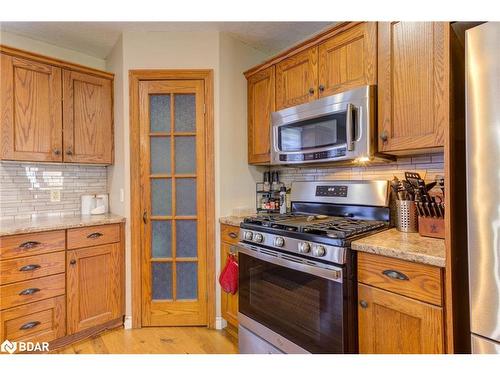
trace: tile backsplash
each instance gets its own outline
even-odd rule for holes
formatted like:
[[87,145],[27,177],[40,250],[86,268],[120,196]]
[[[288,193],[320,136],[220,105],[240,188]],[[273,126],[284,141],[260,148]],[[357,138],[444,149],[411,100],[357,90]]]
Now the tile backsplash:
[[[105,166],[91,166],[81,165],[2,162],[0,166],[0,218],[21,219],[45,215],[75,215],[80,214],[81,200],[81,195],[107,193],[107,172]],[[50,202],[50,190],[58,190],[60,194],[60,202]]]
[[400,179],[404,178],[404,171],[417,171],[428,182],[433,181],[436,175],[444,176],[444,157],[443,153],[437,153],[435,154],[422,155],[411,157],[401,157],[393,162],[360,167],[347,166],[329,167],[310,167],[292,168],[288,167],[272,168],[274,170],[278,169],[280,172],[280,180],[288,186],[294,181],[317,180],[371,180],[380,179],[389,180],[396,176]]

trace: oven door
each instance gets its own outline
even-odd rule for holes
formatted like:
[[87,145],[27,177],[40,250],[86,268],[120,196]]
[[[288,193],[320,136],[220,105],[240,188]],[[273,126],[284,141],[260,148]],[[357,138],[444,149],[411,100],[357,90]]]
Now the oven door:
[[[239,255],[239,313],[243,319],[240,324],[251,330],[255,327],[245,325],[245,320],[263,327],[263,332],[269,336],[269,332],[276,334],[278,343],[281,337],[310,353],[344,353],[346,332],[344,307],[343,270],[332,266],[329,270],[310,265],[288,260],[286,255],[272,255],[276,252],[239,245],[238,249]],[[264,335],[264,339],[274,342]]]

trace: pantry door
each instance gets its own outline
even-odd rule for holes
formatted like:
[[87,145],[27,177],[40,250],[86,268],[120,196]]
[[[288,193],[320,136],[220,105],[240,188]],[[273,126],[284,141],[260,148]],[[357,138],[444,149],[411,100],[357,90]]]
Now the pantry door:
[[204,80],[162,80],[158,81],[140,81],[139,87],[140,166],[141,170],[141,202],[143,215],[142,230],[142,326],[178,326],[207,325],[207,294],[206,269],[207,265],[205,187],[205,147],[206,142],[204,114]]

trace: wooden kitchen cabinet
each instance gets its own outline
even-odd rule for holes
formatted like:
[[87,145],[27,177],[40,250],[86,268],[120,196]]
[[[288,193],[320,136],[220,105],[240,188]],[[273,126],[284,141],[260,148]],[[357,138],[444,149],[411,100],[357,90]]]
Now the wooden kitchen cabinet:
[[113,130],[112,101],[113,74],[108,73],[36,54],[0,45],[1,59],[0,94],[0,156],[1,160],[53,162],[113,164]]
[[450,75],[450,24],[445,22],[381,22],[378,26],[378,127],[379,135],[378,144],[380,152],[396,154],[406,154],[437,151],[444,146],[445,130],[449,125]]
[[444,353],[444,334],[442,289],[443,279],[442,270],[438,267],[372,254],[360,252],[358,258],[358,328],[359,352],[363,354],[435,354]]
[[64,157],[64,162],[112,164],[113,160],[113,140],[112,103],[112,81],[84,73],[64,70],[63,75],[63,101]]
[[248,98],[248,164],[265,164],[270,162],[270,142],[271,120],[271,114],[275,109],[275,68],[272,66],[249,77],[247,82]]
[[119,243],[114,243],[68,251],[67,264],[67,334],[73,334],[119,318],[123,315],[123,256],[121,247]]
[[319,68],[318,89],[319,97],[329,96],[361,86],[366,85],[374,85],[377,81],[377,26],[376,22],[366,22],[357,25],[341,33],[332,37],[319,45],[318,62]]
[[318,98],[318,47],[314,46],[288,58],[276,64],[276,110],[280,110],[285,108],[302,104],[312,101]]
[[[222,316],[228,324],[226,331],[237,338],[238,322],[238,293],[232,294],[221,291],[221,310]],[[236,226],[221,224],[221,270],[225,265],[232,246],[238,242],[240,228]]]
[[359,330],[359,353],[364,354],[439,354],[444,352],[443,345],[443,313],[442,308],[359,283],[358,290],[359,304],[358,308]]
[[62,98],[61,85],[61,68],[9,55],[0,53],[1,63],[0,90],[1,130],[1,158],[9,160],[55,162],[62,162],[62,117],[61,102]]

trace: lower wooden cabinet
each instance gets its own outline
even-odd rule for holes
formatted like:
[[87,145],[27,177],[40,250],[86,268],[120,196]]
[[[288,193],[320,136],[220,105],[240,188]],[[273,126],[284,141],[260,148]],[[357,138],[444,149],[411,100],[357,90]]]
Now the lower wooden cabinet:
[[67,334],[73,334],[120,317],[123,311],[122,280],[122,251],[119,243],[114,243],[69,251],[67,257]]
[[[238,293],[232,294],[221,291],[221,312],[223,319],[225,319],[228,324],[226,328],[227,332],[237,337],[238,317]],[[221,225],[221,271],[226,264],[228,256],[231,250],[231,246],[238,242],[239,234],[239,227],[227,225]]]
[[442,308],[359,283],[358,292],[359,304],[358,308],[359,322],[359,353],[364,354],[436,354],[443,353],[443,313]]

